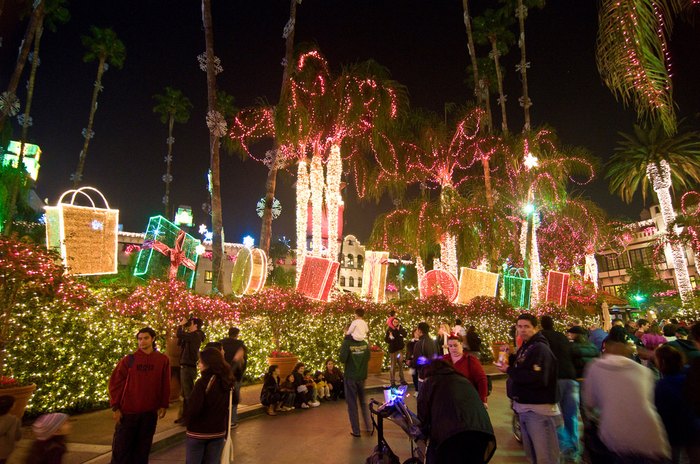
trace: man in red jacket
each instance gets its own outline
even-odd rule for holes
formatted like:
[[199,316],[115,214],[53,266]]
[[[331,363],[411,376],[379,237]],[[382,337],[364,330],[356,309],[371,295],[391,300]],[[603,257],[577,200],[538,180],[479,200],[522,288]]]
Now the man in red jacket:
[[112,463],[147,464],[153,437],[156,427],[157,419],[164,417],[169,404],[170,388],[170,371],[169,360],[167,356],[155,350],[155,331],[149,327],[139,330],[137,337],[139,349],[132,354],[126,356],[119,361],[110,378],[109,385],[110,405],[113,411],[116,424],[112,447]]

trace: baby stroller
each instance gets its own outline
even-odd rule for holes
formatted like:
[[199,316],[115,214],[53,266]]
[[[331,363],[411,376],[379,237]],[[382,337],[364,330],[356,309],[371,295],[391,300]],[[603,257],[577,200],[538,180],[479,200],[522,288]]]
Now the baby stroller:
[[409,438],[411,447],[411,457],[404,461],[403,464],[423,464],[425,459],[426,442],[419,427],[420,422],[416,414],[409,410],[403,400],[408,386],[403,385],[398,387],[384,387],[384,404],[371,398],[369,406],[373,425],[377,432],[377,444],[372,454],[366,459],[366,464],[401,464],[399,458],[391,449],[383,435],[383,420],[387,419],[399,425]]

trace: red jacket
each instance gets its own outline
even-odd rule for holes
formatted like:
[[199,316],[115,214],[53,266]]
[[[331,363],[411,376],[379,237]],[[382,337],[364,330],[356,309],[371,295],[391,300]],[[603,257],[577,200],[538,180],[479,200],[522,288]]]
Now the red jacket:
[[110,406],[121,410],[125,414],[132,414],[155,411],[161,408],[167,408],[169,404],[170,388],[170,366],[168,356],[156,351],[147,354],[139,349],[134,354],[126,356],[119,361],[110,378],[109,384]]
[[478,359],[472,355],[465,353],[454,365],[452,361],[450,354],[444,355],[443,359],[453,365],[454,368],[457,372],[461,374],[469,380],[478,392],[482,402],[487,404],[488,388],[488,382],[485,372]]

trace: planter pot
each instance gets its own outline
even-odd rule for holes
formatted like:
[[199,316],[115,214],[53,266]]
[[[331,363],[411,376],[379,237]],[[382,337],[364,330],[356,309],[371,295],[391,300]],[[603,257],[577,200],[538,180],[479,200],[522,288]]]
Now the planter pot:
[[379,374],[382,372],[382,368],[384,357],[384,351],[370,351],[370,358],[368,364],[368,374]]
[[0,395],[8,395],[15,398],[15,402],[9,413],[21,420],[30,399],[36,389],[36,384],[31,384],[29,385],[16,387],[4,388],[0,389]]
[[285,379],[292,371],[294,367],[299,361],[298,357],[294,356],[290,356],[286,357],[267,357],[267,365],[278,365],[280,370],[280,378]]

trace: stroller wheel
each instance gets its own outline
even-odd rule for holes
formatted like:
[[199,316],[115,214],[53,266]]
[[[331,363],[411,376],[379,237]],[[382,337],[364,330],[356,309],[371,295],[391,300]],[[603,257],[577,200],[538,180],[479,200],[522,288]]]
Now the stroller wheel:
[[517,414],[513,414],[512,419],[512,430],[514,438],[520,443],[522,443],[522,434],[518,415]]

